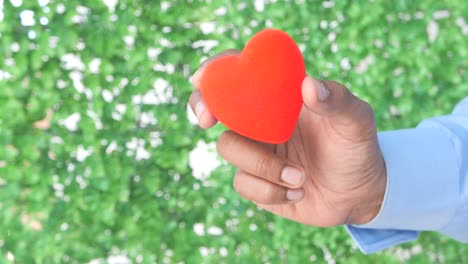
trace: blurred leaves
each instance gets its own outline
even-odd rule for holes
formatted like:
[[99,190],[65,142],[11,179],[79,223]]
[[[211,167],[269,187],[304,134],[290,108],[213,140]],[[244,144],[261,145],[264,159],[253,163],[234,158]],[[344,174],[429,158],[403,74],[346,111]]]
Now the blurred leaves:
[[[421,234],[421,240],[369,256],[362,255],[341,227],[322,229],[305,226],[272,216],[240,198],[231,188],[232,167],[221,165],[206,180],[193,178],[188,156],[199,140],[215,141],[224,128],[221,124],[204,132],[188,121],[186,103],[191,91],[189,78],[203,59],[228,48],[241,49],[253,34],[267,27],[274,27],[287,31],[302,49],[308,73],[316,77],[339,80],[374,107],[379,128],[383,130],[414,126],[424,118],[448,113],[460,99],[468,94],[466,19],[468,7],[463,1],[264,1],[203,1],[199,0],[147,1],[115,1],[116,6],[107,6],[104,1],[23,1],[19,7],[5,0],[0,30],[0,241],[0,263],[83,263],[112,256],[126,256],[136,263],[298,263],[334,261],[341,263],[425,263],[434,262],[463,263],[468,261],[467,247],[435,234]],[[21,23],[24,9],[34,11],[34,25],[26,26]]]

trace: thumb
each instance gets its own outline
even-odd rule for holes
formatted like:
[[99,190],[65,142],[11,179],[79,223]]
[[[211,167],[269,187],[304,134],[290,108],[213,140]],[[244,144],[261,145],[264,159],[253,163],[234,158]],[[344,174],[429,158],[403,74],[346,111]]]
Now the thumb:
[[357,140],[363,137],[374,136],[376,132],[374,114],[371,106],[351,93],[346,87],[339,83],[334,81],[324,81],[313,79],[312,77],[306,76],[302,84],[302,92],[304,104],[308,109],[321,117],[326,119],[333,128],[342,135],[350,139]]

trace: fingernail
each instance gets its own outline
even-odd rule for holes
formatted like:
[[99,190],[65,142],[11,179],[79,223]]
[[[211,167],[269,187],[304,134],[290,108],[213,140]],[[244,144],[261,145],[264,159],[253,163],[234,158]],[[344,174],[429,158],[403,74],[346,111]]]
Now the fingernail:
[[205,110],[206,108],[203,102],[201,101],[197,103],[195,107],[195,113],[198,119],[200,119],[202,114]]
[[300,184],[303,180],[303,175],[302,171],[296,168],[290,166],[286,166],[283,170],[281,174],[281,180],[291,185],[296,186],[300,185]]
[[323,102],[327,99],[330,94],[330,92],[321,81],[313,79],[315,80],[315,84],[317,89],[317,93],[319,101]]
[[302,199],[304,195],[304,191],[301,189],[289,189],[286,194],[286,196],[287,200],[292,201],[298,201]]

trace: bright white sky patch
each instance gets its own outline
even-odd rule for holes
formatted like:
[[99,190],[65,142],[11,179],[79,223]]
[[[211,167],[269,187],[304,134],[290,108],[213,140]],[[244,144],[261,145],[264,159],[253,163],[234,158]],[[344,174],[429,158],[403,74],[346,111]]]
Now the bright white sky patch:
[[169,103],[170,101],[173,97],[172,92],[172,88],[169,84],[169,82],[161,78],[158,78],[155,82],[153,86],[156,96],[159,100],[159,103]]
[[429,42],[434,42],[437,37],[439,32],[439,28],[437,22],[433,21],[430,21],[428,25],[426,31],[427,29],[427,31]]
[[20,13],[21,24],[24,26],[31,26],[35,25],[34,14],[34,12],[30,10],[25,10]]
[[18,7],[22,5],[22,0],[10,0],[11,4],[15,7]]
[[93,58],[89,64],[89,69],[92,74],[98,74],[99,72],[99,68],[101,64],[101,59],[99,58]]
[[94,259],[87,263],[90,264],[102,264],[106,263],[111,264],[132,264],[133,262],[125,255],[113,255],[115,256],[111,256],[107,257],[107,260],[101,259]]
[[160,53],[162,53],[162,49],[150,48],[148,48],[147,53],[147,55],[150,59],[155,60]]
[[371,54],[367,56],[357,64],[355,68],[356,72],[360,74],[363,73],[368,70],[369,66],[375,61],[375,56]]
[[61,57],[61,64],[64,69],[69,70],[76,70],[83,71],[85,68],[85,66],[82,61],[79,55],[76,55],[71,53],[67,53]]
[[436,20],[443,19],[450,17],[450,11],[448,10],[439,10],[437,11],[436,11],[432,14],[434,19]]
[[50,1],[48,0],[38,0],[39,5],[43,7],[49,4]]
[[41,17],[40,20],[39,19],[41,25],[47,25],[49,22],[48,18],[44,17]]
[[203,52],[206,53],[210,51],[213,48],[219,45],[219,41],[215,40],[197,40],[199,41],[195,41],[192,45],[192,48],[196,49],[201,47],[203,48]]
[[132,138],[131,141],[130,141],[126,143],[126,147],[130,150],[130,154],[135,154],[135,160],[137,161],[149,159],[151,156],[150,152],[148,152],[145,148],[145,141],[144,139],[136,138]]
[[141,127],[146,127],[149,125],[155,125],[157,124],[157,120],[153,113],[154,112],[141,112],[139,116],[139,122]]
[[28,38],[33,39],[35,39],[37,35],[35,31],[31,30],[28,32]]
[[113,101],[113,94],[109,91],[104,89],[104,90],[101,91],[101,94],[105,102],[109,103]]
[[77,161],[82,162],[88,157],[92,154],[92,148],[87,149],[82,146],[84,145],[79,145],[76,152],[76,157]]
[[351,66],[349,58],[344,58],[340,61],[340,65],[342,69],[347,71],[348,70],[352,67]]
[[189,157],[189,164],[192,169],[194,177],[200,180],[206,180],[210,176],[211,172],[219,166],[220,162],[215,151],[216,147],[214,141],[208,144],[203,141],[199,141],[194,149],[190,152]]
[[151,146],[151,147],[155,148],[163,144],[163,142],[161,138],[161,133],[158,131],[153,131],[151,132],[150,133],[149,142]]
[[146,94],[142,95],[136,95],[132,97],[133,104],[157,105],[162,104],[169,103],[174,99],[173,92],[173,88],[170,86],[169,82],[159,77],[153,84],[153,89],[149,90]]
[[161,11],[166,12],[169,8],[171,5],[171,3],[166,1],[164,1],[160,3]]
[[187,116],[190,123],[194,125],[198,125],[198,119],[188,104],[186,108],[187,112]]
[[91,90],[85,87],[83,81],[83,75],[81,72],[77,71],[73,71],[71,72],[70,72],[69,76],[72,81],[74,89],[79,93],[81,94],[85,94],[88,100],[92,98],[92,94]]
[[130,259],[126,256],[122,255],[118,256],[110,256],[107,258],[107,262],[110,264],[130,264],[132,263]]
[[112,115],[113,119],[118,120],[118,121],[122,120],[123,116],[125,113],[127,109],[127,105],[123,104],[117,104],[114,111],[113,110]]
[[265,11],[264,10],[265,5],[265,1],[263,0],[255,0],[254,4],[256,11],[261,12]]
[[323,3],[322,1],[322,6],[325,8],[331,8],[335,5],[334,1],[324,1]]
[[0,0],[0,22],[3,20],[4,16],[3,9],[4,5],[4,1],[2,0]]
[[222,228],[216,226],[212,226],[207,229],[207,233],[210,235],[215,236],[219,236],[223,234],[223,229],[220,229]]
[[134,36],[128,35],[123,37],[123,41],[124,41],[127,47],[127,48],[132,49],[134,48],[135,40]]
[[60,3],[61,4],[58,4],[56,8],[56,12],[59,14],[63,14],[65,12],[66,8],[64,4]]
[[214,22],[204,22],[200,23],[200,28],[203,34],[207,34],[212,33],[214,32],[216,27],[216,23]]
[[69,116],[65,119],[59,122],[61,124],[66,127],[69,131],[76,131],[78,128],[78,124],[81,119],[81,117],[80,113],[73,113],[73,114]]
[[468,24],[466,24],[464,18],[462,17],[458,17],[456,20],[456,24],[459,26],[462,31],[463,36],[464,35],[468,35]]
[[202,223],[195,223],[193,226],[193,230],[196,235],[201,236],[205,235],[205,231],[204,224]]
[[118,0],[103,0],[104,3],[108,8],[110,12],[114,12],[115,10],[115,8],[118,2]]
[[87,116],[91,118],[94,121],[95,127],[97,130],[101,130],[103,127],[102,121],[101,120],[97,114],[93,111],[91,110],[87,110]]
[[13,76],[8,72],[0,70],[0,81],[3,80],[9,79]]
[[215,15],[220,16],[224,16],[227,12],[227,8],[223,7],[221,7],[219,8],[214,11]]

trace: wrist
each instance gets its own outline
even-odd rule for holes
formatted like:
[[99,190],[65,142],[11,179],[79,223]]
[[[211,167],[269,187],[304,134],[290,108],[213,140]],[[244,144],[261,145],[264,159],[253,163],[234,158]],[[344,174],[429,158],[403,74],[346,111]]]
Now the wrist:
[[381,161],[381,165],[379,166],[378,173],[374,174],[374,175],[363,190],[361,190],[362,198],[356,200],[358,201],[351,211],[351,212],[348,218],[347,224],[360,225],[368,223],[374,219],[380,211],[382,206],[385,194],[387,181],[387,172],[385,162],[382,157]]

